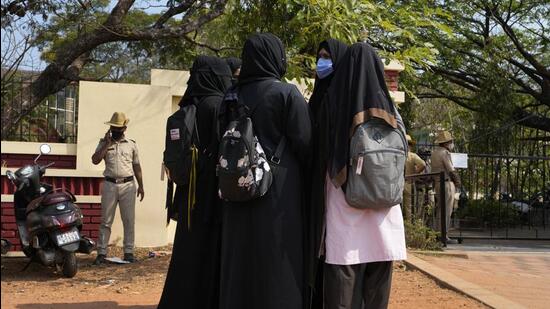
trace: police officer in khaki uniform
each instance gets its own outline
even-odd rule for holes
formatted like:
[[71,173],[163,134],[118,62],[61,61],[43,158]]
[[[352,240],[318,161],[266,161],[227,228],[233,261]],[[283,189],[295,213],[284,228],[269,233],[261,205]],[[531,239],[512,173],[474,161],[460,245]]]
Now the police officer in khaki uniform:
[[[409,148],[405,165],[405,175],[410,175],[422,173],[426,167],[426,163],[415,153],[411,151],[414,146],[414,143],[410,135],[407,134],[406,137]],[[412,193],[416,191],[415,189],[414,180],[406,180],[406,181],[403,193],[403,212],[405,219],[411,220],[412,216],[412,210],[411,212],[412,204],[412,197],[417,195]]]
[[[453,139],[451,133],[445,130],[438,132],[434,143],[437,145],[433,151],[431,157],[431,168],[433,173],[445,172],[445,196],[446,218],[447,232],[450,226],[450,219],[453,209],[456,189],[460,188],[461,184],[459,176],[455,170],[451,158],[451,152],[454,147]],[[440,187],[438,183],[436,183],[435,187],[437,203],[436,206],[436,220],[435,225],[437,230],[441,230],[441,214]],[[451,241],[448,237],[446,241]]]
[[[98,265],[105,262],[106,254],[117,204],[120,206],[120,212],[124,230],[124,238],[123,242],[124,252],[124,261],[135,262],[134,253],[134,242],[135,204],[136,196],[140,197],[141,202],[144,197],[144,193],[141,169],[136,142],[123,136],[129,120],[122,112],[115,112],[110,121],[105,123],[110,126],[103,139],[101,139],[92,158],[93,164],[98,165],[103,159],[105,163],[104,180],[102,191],[101,205],[102,213],[98,244],[98,255],[94,263]],[[134,175],[138,183],[137,191],[134,180]]]

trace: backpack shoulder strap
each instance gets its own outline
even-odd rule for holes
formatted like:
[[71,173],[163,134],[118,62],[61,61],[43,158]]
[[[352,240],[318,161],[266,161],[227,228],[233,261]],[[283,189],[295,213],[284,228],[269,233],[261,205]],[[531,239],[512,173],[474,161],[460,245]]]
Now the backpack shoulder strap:
[[270,157],[270,161],[276,164],[279,164],[281,160],[286,144],[286,138],[284,134],[283,134],[274,154]]
[[200,140],[199,133],[198,131],[196,117],[198,100],[195,96],[195,98],[193,98],[193,103],[185,107],[185,117],[184,121],[187,129],[191,134],[191,139],[196,138],[197,143],[200,145]]
[[[279,164],[281,160],[284,150],[286,146],[286,137],[284,131],[280,140],[274,153],[269,159],[272,163]],[[239,87],[236,85],[230,89],[226,95],[224,100],[229,101],[227,100],[235,101],[239,101],[239,94],[238,96]],[[247,115],[251,119],[258,107],[262,105],[260,100],[256,105],[251,108],[243,102],[240,102],[247,110]],[[286,107],[285,112],[283,118],[283,132],[286,127]]]

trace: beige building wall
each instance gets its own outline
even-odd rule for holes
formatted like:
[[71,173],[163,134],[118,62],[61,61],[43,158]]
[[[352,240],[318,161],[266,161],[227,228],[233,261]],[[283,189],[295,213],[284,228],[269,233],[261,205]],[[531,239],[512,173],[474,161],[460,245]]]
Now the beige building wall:
[[[103,123],[109,120],[113,112],[118,111],[124,112],[130,120],[126,134],[128,138],[135,140],[138,146],[140,159],[143,171],[145,195],[144,201],[136,203],[136,246],[145,247],[162,246],[172,242],[175,224],[170,224],[170,228],[166,227],[165,199],[166,183],[160,179],[166,120],[173,112],[173,98],[172,93],[177,91],[180,97],[184,90],[186,79],[182,79],[186,72],[165,71],[166,76],[156,70],[152,76],[152,85],[142,85],[113,83],[81,82],[79,93],[79,126],[77,148],[77,169],[81,171],[95,171],[100,173],[104,168],[103,162],[96,166],[92,164],[91,157],[101,137],[103,137],[109,127]],[[112,231],[112,241],[120,244],[122,240],[122,225],[118,211]],[[180,80],[182,85],[178,87],[167,83],[174,80]]]

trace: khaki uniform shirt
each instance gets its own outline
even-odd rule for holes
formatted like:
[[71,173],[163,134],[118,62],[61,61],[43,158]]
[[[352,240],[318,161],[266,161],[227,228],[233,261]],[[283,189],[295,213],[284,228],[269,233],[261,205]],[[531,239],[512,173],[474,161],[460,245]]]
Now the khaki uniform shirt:
[[[103,174],[104,176],[114,178],[122,178],[129,177],[134,175],[133,164],[139,164],[138,150],[135,141],[124,137],[119,141],[113,143],[108,149],[104,158],[105,164],[105,170]],[[96,152],[104,146],[105,140],[101,139],[96,149]]]
[[425,168],[426,167],[426,163],[415,153],[409,151],[407,157],[405,165],[405,175],[409,175],[416,174],[418,169],[421,167]]
[[446,181],[450,180],[449,177],[449,172],[455,171],[452,161],[450,152],[445,148],[437,145],[431,155],[431,173],[438,173],[444,171],[445,173]]

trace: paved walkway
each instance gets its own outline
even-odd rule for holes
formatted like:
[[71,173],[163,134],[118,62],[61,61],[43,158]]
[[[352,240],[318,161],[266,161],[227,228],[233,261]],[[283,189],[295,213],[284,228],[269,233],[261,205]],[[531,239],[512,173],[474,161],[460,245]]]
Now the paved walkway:
[[[415,253],[415,257],[419,258],[425,267],[432,268],[450,276],[471,284],[474,292],[477,289],[487,295],[492,294],[498,298],[503,298],[505,302],[492,306],[498,308],[509,308],[514,304],[528,308],[549,308],[550,300],[550,242],[492,241],[466,241],[461,245],[452,245],[442,254],[436,254],[430,255]],[[506,304],[506,300],[511,302]]]

